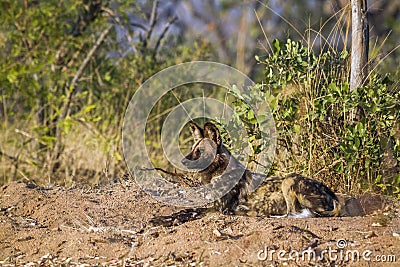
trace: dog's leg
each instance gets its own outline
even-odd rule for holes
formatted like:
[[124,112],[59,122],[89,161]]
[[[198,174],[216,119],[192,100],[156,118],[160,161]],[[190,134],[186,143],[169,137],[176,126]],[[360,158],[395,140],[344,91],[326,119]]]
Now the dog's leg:
[[286,204],[286,206],[287,208],[285,217],[287,217],[291,214],[296,212],[296,206],[297,198],[296,194],[293,190],[294,180],[290,178],[286,178],[286,179],[282,181],[282,191]]

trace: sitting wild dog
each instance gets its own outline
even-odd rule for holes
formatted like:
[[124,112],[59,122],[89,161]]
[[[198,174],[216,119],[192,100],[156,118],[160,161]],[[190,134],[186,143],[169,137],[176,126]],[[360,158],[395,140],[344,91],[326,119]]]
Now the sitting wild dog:
[[[339,201],[335,194],[326,186],[320,182],[302,176],[297,174],[291,174],[284,178],[280,177],[267,177],[262,174],[254,173],[248,170],[235,158],[231,154],[227,148],[223,145],[219,130],[215,125],[209,122],[205,124],[203,129],[193,122],[190,122],[190,127],[194,140],[194,144],[191,151],[181,162],[188,168],[196,171],[194,177],[202,184],[210,183],[222,175],[229,177],[229,173],[234,174],[236,170],[242,170],[236,173],[242,174],[239,180],[233,188],[219,200],[215,203],[217,208],[224,213],[244,213],[262,216],[279,215],[298,217],[331,216],[338,216],[340,209]],[[263,184],[254,192],[251,193],[252,189],[253,179],[264,179]]]

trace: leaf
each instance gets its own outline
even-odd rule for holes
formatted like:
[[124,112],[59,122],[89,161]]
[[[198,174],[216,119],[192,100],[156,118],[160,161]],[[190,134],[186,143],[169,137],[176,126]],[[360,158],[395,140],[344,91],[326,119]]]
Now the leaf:
[[345,50],[341,52],[340,58],[343,60],[347,58],[349,54],[347,50]]
[[104,76],[104,80],[108,82],[112,79],[111,78],[110,72],[106,72]]
[[274,54],[278,54],[279,53],[281,49],[280,47],[280,43],[278,39],[274,39],[272,46],[273,44],[273,50]]
[[88,113],[97,107],[96,106],[94,103],[93,105],[89,105],[84,108],[84,113]]
[[12,84],[14,84],[17,79],[17,75],[18,75],[16,71],[13,69],[11,70],[7,73],[7,80]]
[[116,150],[114,153],[114,157],[116,160],[117,161],[121,161],[122,160],[122,156],[120,154],[120,152],[119,154]]
[[299,134],[300,134],[301,130],[301,129],[300,125],[296,124],[295,125],[294,123],[293,128],[294,133]]

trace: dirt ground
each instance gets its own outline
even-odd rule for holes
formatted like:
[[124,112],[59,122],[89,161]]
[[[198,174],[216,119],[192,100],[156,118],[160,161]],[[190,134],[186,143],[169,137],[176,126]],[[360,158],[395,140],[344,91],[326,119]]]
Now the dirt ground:
[[362,217],[316,218],[304,219],[266,218],[229,216],[214,212],[205,212],[201,209],[193,210],[185,210],[157,202],[145,193],[133,181],[120,181],[97,187],[79,186],[68,188],[57,187],[43,188],[30,183],[14,182],[0,188],[0,266],[52,266],[56,265],[71,266],[269,266],[400,266],[400,223],[398,203],[390,203],[381,210]]

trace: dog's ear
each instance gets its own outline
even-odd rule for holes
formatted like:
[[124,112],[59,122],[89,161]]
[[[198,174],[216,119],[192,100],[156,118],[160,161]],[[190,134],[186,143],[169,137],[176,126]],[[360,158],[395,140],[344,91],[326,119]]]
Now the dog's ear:
[[192,121],[191,120],[189,124],[192,134],[193,138],[196,144],[200,139],[204,138],[204,134],[203,129],[194,122]]
[[216,143],[218,147],[222,145],[222,141],[219,130],[218,129],[215,125],[209,122],[207,122],[204,126],[204,137],[208,138],[212,140]]

